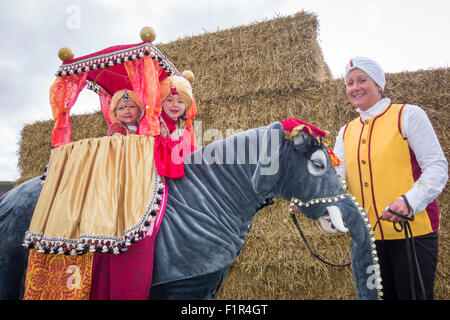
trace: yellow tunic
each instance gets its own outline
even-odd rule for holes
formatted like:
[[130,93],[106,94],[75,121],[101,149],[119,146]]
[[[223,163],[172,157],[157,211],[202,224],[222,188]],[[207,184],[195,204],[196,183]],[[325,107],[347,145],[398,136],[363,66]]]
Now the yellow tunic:
[[[375,223],[387,205],[407,192],[418,178],[421,172],[407,139],[403,138],[401,126],[402,113],[406,105],[391,104],[380,114],[364,121],[360,118],[355,119],[348,124],[344,133],[344,149],[346,162],[347,180],[349,190],[368,213],[371,226]],[[415,214],[415,220],[410,223],[414,237],[438,231],[439,227],[437,204],[434,200],[424,211]],[[380,220],[380,225],[375,229],[374,237],[378,240],[404,238],[404,234],[396,231],[391,222]]]

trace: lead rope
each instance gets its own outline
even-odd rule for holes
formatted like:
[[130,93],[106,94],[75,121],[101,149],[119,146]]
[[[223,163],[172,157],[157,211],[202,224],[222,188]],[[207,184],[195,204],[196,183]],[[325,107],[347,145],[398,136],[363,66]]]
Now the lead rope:
[[[405,237],[405,245],[407,253],[409,273],[410,283],[410,288],[411,292],[412,300],[417,300],[415,292],[414,270],[413,267],[413,256],[416,267],[423,300],[426,300],[426,293],[418,260],[415,248],[415,244],[414,239],[409,221],[414,221],[414,215],[411,217],[406,216],[388,208],[388,211],[393,214],[407,220],[403,222],[393,222],[394,229],[398,232],[404,231]],[[408,201],[405,195],[401,195],[408,209],[408,214],[412,213],[413,210]],[[374,231],[382,217],[379,217],[376,222],[372,230]],[[399,223],[400,228],[396,227]],[[412,247],[412,253],[410,247]]]
[[325,260],[318,254],[313,251],[310,247],[298,223],[294,212],[292,212],[291,215],[292,219],[307,247],[311,254],[316,258],[322,262],[330,266],[335,267],[346,267],[350,265],[352,263],[340,264],[334,264],[329,262]]

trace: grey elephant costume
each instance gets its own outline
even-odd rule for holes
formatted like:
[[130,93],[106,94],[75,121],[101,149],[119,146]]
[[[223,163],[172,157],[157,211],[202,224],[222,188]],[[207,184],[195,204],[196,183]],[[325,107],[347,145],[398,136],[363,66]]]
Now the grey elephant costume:
[[[351,254],[357,299],[378,299],[381,293],[376,253],[373,249],[370,228],[364,218],[364,212],[344,190],[331,163],[325,147],[313,134],[306,134],[303,130],[297,135],[303,138],[286,139],[282,123],[276,122],[269,126],[249,130],[206,146],[190,154],[185,161],[185,177],[181,179],[167,179],[168,195],[164,218],[156,238],[153,277],[150,299],[210,299],[215,297],[230,267],[235,261],[244,243],[255,215],[267,199],[278,197],[288,200],[295,199],[292,204],[309,204],[301,207],[301,212],[312,219],[320,219],[331,205],[338,208],[352,237]],[[17,299],[23,295],[23,280],[26,267],[27,250],[19,248],[41,189],[40,178],[34,178],[13,189],[0,199],[0,299]]]

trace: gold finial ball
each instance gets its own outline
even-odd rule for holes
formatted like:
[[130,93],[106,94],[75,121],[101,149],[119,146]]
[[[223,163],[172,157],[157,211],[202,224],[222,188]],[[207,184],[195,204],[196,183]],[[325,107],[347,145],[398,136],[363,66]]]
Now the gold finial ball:
[[182,72],[182,74],[191,84],[195,79],[195,77],[193,72],[189,70],[186,70]]
[[63,47],[58,51],[58,55],[61,60],[64,61],[70,60],[74,58],[74,54],[73,53],[69,48],[65,47]]
[[154,29],[148,26],[146,26],[141,29],[140,36],[143,41],[148,41],[152,42],[155,40],[156,36]]

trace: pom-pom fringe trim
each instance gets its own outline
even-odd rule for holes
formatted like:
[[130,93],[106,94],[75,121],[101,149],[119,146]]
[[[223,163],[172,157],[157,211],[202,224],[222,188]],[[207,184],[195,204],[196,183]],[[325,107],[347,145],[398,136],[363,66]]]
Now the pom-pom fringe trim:
[[155,47],[150,42],[146,42],[140,45],[122,50],[115,51],[110,53],[99,56],[87,58],[70,64],[63,64],[55,74],[57,77],[68,76],[99,69],[104,69],[115,65],[142,58],[149,55],[153,60],[158,61],[160,67],[161,67],[166,71],[169,76],[173,75],[177,75],[181,76],[181,74],[169,60]]

